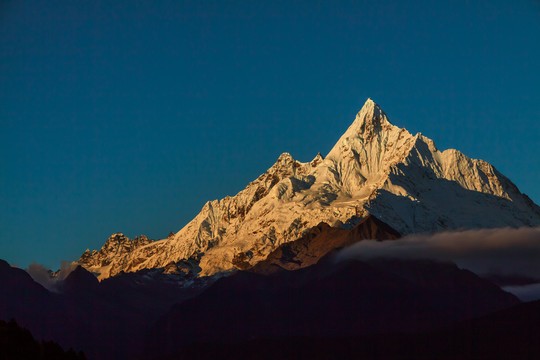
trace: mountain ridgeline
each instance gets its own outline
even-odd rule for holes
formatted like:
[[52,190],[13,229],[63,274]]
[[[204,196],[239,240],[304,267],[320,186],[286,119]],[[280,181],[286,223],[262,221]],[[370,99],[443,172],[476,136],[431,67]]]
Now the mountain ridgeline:
[[78,263],[102,279],[125,272],[156,268],[170,268],[199,276],[208,276],[233,270],[240,254],[244,265],[256,265],[281,245],[299,238],[322,222],[337,227],[350,228],[370,214],[383,221],[402,235],[419,232],[433,232],[463,228],[483,228],[533,226],[540,225],[540,209],[508,179],[487,162],[469,158],[459,151],[451,149],[440,152],[432,140],[420,134],[413,135],[405,129],[393,126],[379,106],[369,98],[351,125],[325,157],[318,154],[312,161],[304,163],[297,161],[288,153],[282,154],[274,165],[234,196],[207,202],[197,216],[179,231],[166,239],[152,242],[145,238],[133,241],[117,234],[110,238],[100,251],[85,252]]

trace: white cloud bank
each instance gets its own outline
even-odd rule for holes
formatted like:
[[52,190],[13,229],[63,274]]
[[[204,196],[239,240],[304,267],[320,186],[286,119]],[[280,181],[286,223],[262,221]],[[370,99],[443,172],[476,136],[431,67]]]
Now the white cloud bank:
[[[372,240],[362,241],[342,250],[337,256],[337,261],[352,258],[367,259],[378,258],[429,259],[454,262],[461,268],[470,270],[481,276],[492,275],[516,275],[540,280],[540,227],[485,229],[457,231],[432,234],[415,234],[407,236],[397,241],[390,241],[380,242]],[[524,300],[540,299],[540,284],[524,286],[509,286],[504,288]]]

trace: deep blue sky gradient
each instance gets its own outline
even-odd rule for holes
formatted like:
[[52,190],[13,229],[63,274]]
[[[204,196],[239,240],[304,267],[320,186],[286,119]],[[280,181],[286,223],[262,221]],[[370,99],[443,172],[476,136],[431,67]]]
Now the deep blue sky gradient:
[[431,137],[440,149],[457,148],[469,156],[489,161],[539,204],[540,155],[540,5],[538,1],[271,1],[1,1],[0,11],[0,258],[24,267],[34,260],[56,269],[62,259],[76,260],[86,248],[98,249],[112,232],[123,232],[130,237],[141,234],[157,239],[181,228],[196,215],[206,201],[234,194],[273,164],[281,152],[289,152],[300,161],[310,161],[319,151],[325,155],[354,118],[368,96],[380,104],[394,124]]

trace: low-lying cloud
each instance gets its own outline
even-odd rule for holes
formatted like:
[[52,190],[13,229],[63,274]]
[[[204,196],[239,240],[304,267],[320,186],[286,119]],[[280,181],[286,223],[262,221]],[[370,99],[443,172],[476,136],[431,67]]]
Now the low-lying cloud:
[[515,295],[522,301],[531,301],[540,299],[540,282],[535,284],[526,285],[518,286],[506,286],[502,287],[502,289]]
[[461,268],[470,270],[481,276],[496,275],[504,276],[515,275],[535,279],[540,279],[540,227],[525,227],[516,229],[512,228],[486,229],[445,232],[433,234],[415,234],[407,236],[397,241],[390,241],[380,242],[372,240],[362,241],[342,250],[337,256],[337,260],[343,260],[351,258],[367,259],[378,258],[428,259],[453,262]]
[[61,267],[57,274],[52,275],[48,269],[42,265],[35,262],[29,265],[27,269],[25,269],[27,273],[31,276],[33,280],[40,284],[49,290],[55,292],[60,292],[60,288],[62,281],[78,266],[70,261],[61,261]]

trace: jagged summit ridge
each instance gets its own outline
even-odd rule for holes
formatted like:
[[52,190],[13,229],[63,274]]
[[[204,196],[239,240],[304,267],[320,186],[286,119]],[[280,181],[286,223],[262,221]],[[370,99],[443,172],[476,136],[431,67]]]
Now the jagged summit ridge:
[[368,98],[361,110],[357,114],[355,120],[343,136],[345,137],[360,136],[368,141],[374,136],[381,132],[391,129],[393,125],[389,122],[387,117],[378,104],[369,98]]
[[351,125],[325,158],[319,153],[312,161],[304,163],[296,160],[288,153],[283,153],[271,167],[236,195],[207,202],[197,216],[172,237],[130,248],[128,252],[102,251],[84,254],[78,262],[104,279],[116,272],[162,267],[189,259],[197,259],[201,275],[209,275],[233,269],[232,261],[238,253],[246,253],[246,260],[252,265],[262,260],[281,244],[297,239],[308,230],[321,222],[336,226],[351,226],[370,213],[383,221],[402,234],[449,229],[540,225],[540,208],[518,190],[516,186],[487,162],[469,158],[457,150],[439,151],[432,140],[420,134],[413,135],[389,122],[386,115],[376,103],[368,99]]
[[116,275],[125,269],[126,264],[131,262],[131,258],[134,252],[138,249],[154,242],[154,241],[143,235],[130,239],[122,233],[113,233],[108,239],[99,251],[87,249],[82,255],[78,262],[87,269],[95,268],[101,270],[97,272],[102,274],[105,270],[109,275]]

